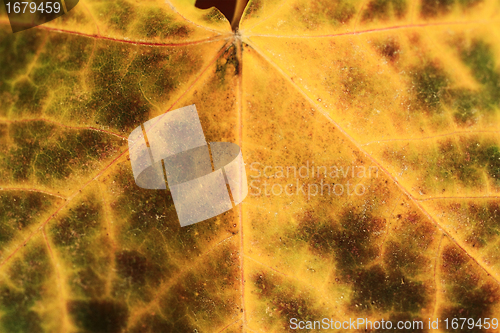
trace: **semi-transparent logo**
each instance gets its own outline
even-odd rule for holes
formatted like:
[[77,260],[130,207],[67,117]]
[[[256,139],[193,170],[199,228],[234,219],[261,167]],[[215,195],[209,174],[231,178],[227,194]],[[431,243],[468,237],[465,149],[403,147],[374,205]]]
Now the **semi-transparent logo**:
[[211,218],[229,210],[243,201],[248,193],[248,188],[245,168],[240,147],[234,143],[226,142],[212,142],[207,145],[195,105],[193,104],[161,115],[150,120],[133,130],[128,139],[130,156],[135,181],[138,186],[145,189],[169,189],[171,193],[181,226],[193,224]]

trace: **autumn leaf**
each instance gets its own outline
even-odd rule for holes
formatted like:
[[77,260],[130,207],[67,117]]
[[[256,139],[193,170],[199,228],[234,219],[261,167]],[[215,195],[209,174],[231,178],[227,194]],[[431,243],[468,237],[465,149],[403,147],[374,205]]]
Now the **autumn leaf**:
[[[341,323],[359,318],[372,322],[391,321],[393,331],[450,331],[453,318],[473,318],[454,332],[487,331],[500,315],[500,26],[500,6],[495,0],[330,0],[251,0],[233,25],[215,8],[199,10],[192,1],[81,0],[68,14],[35,28],[12,34],[4,7],[0,6],[0,332],[293,332],[293,319],[305,322],[326,319]],[[149,118],[195,103],[207,141],[236,142],[242,149],[250,189],[246,200],[227,213],[181,229],[169,191],[140,189],[135,183],[128,154],[127,136]],[[424,328],[397,329],[396,324],[421,322]],[[440,319],[438,330],[429,329],[429,321]],[[321,331],[348,331],[344,326]]]

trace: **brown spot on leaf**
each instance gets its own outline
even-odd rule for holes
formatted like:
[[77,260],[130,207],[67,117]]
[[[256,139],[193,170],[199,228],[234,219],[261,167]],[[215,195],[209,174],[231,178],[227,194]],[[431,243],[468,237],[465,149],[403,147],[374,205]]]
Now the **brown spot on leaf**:
[[129,314],[126,305],[121,303],[108,300],[96,300],[84,301],[77,300],[68,302],[67,308],[77,325],[88,332],[117,333],[122,331],[125,326],[126,326]]

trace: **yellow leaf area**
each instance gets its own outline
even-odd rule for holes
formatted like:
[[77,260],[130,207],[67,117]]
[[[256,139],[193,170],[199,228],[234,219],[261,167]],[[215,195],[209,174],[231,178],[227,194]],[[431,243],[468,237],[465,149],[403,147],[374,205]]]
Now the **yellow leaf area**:
[[[500,318],[500,8],[497,0],[323,0],[250,0],[235,33],[218,9],[196,10],[192,1],[83,0],[66,15],[35,28],[12,34],[5,8],[1,6],[0,61],[0,332],[293,332],[290,320],[392,320],[394,330],[397,321],[423,321],[424,328],[398,331],[447,332],[443,321],[436,330],[428,329],[428,319],[465,318]],[[163,190],[142,190],[135,183],[128,154],[127,134],[150,118],[195,103],[207,141],[235,142],[242,148],[250,191],[245,201],[225,214],[181,229],[170,192]],[[465,325],[454,332],[495,331]],[[320,329],[314,331],[366,331],[364,326],[353,329]]]

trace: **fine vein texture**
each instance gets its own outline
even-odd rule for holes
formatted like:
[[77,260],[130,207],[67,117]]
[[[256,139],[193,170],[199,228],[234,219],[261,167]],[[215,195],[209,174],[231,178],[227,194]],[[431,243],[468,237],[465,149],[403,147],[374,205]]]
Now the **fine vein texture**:
[[[294,332],[289,320],[356,320],[423,321],[425,327],[407,332],[446,332],[444,324],[430,331],[427,321],[450,318],[500,318],[500,6],[497,0],[330,0],[249,0],[236,31],[217,9],[198,10],[192,1],[82,0],[66,15],[35,28],[12,34],[4,7],[0,5],[0,332]],[[134,183],[126,139],[132,130],[151,118],[195,103],[207,142],[234,142],[241,147],[250,188],[246,200],[232,210],[203,222],[181,228],[169,190],[143,190]],[[462,327],[454,332],[489,331],[483,327]]]

